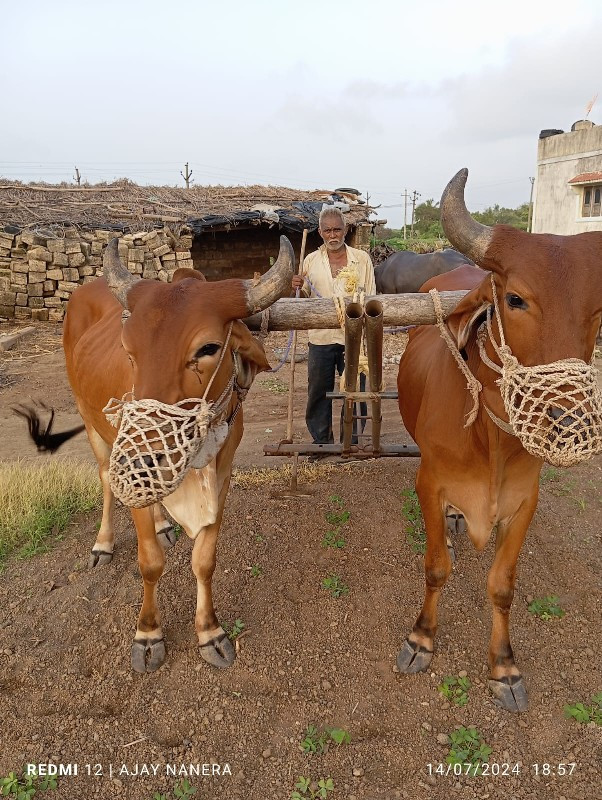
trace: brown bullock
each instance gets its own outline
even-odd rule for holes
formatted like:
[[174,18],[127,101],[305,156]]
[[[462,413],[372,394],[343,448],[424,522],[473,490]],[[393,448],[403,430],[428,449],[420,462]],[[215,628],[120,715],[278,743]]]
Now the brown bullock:
[[[104,499],[101,525],[91,556],[91,566],[111,561],[114,543],[114,490],[131,509],[138,540],[138,561],[145,588],[132,650],[132,668],[142,672],[156,670],[166,657],[156,598],[157,585],[165,564],[164,547],[173,543],[174,536],[155,496],[194,541],[191,560],[197,583],[196,629],[202,658],[217,667],[230,666],[236,654],[214,612],[211,583],[215,562],[216,543],[231,473],[231,463],[244,429],[240,404],[256,373],[269,368],[263,349],[239,319],[267,307],[290,288],[294,258],[289,241],[281,236],[279,259],[259,281],[233,279],[207,283],[195,270],[178,269],[171,284],[134,278],[120,262],[116,238],[108,245],[104,258],[104,277],[78,288],[70,298],[64,326],[64,345],[68,376],[99,467]],[[181,431],[190,430],[199,442],[192,449]],[[113,397],[112,410],[115,414],[109,422],[104,409]],[[39,447],[55,448],[52,441],[36,440]],[[158,481],[158,495],[148,494]]]
[[[405,426],[420,447],[422,456],[415,484],[423,512],[427,537],[425,564],[426,592],[422,609],[396,660],[401,673],[424,671],[431,661],[437,625],[437,603],[452,566],[446,542],[446,516],[460,513],[464,518],[468,534],[478,551],[483,549],[495,529],[495,556],[488,577],[488,592],[494,613],[489,648],[490,688],[500,705],[513,712],[527,708],[527,692],[514,658],[509,636],[509,613],[513,597],[517,559],[537,504],[542,456],[533,448],[519,416],[528,407],[545,448],[548,441],[560,442],[546,460],[559,464],[591,436],[589,455],[600,451],[600,397],[595,386],[595,374],[590,365],[602,313],[602,233],[593,232],[570,236],[530,234],[502,225],[491,228],[476,223],[467,212],[463,197],[467,173],[464,169],[453,178],[442,196],[440,217],[451,244],[489,270],[476,287],[475,272],[457,276],[452,272],[432,283],[444,289],[471,289],[446,322],[457,353],[455,359],[436,326],[423,326],[413,330],[399,369],[399,404]],[[503,400],[501,393],[509,372],[500,379],[500,364],[505,361],[520,370],[522,365],[536,372],[558,369],[561,376],[560,399],[547,402],[544,388],[530,393],[528,378],[512,402]],[[467,386],[472,376],[461,371],[461,361],[479,383],[478,412]],[[589,390],[570,383],[573,369],[588,375]],[[483,321],[498,302],[499,312],[490,316],[489,335]],[[477,417],[467,425],[472,410]]]

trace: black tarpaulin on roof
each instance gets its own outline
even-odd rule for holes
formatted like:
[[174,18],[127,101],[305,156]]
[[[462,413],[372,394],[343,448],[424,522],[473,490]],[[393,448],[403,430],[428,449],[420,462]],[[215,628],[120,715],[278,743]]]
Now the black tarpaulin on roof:
[[235,226],[241,224],[250,222],[253,220],[259,220],[264,216],[262,211],[239,211],[224,215],[216,215],[212,214],[197,218],[188,218],[187,223],[194,233],[200,233],[205,229],[227,225]]
[[[285,230],[300,232],[306,229],[310,232],[317,230],[320,212],[323,208],[324,202],[311,202],[301,201],[292,203],[290,208],[283,208],[275,209],[279,222],[279,227]],[[186,221],[195,234],[200,233],[204,230],[227,225],[235,226],[257,220],[265,221],[266,224],[275,224],[268,213],[261,211],[239,211],[224,215],[208,215],[198,218],[191,218]]]
[[317,229],[318,225],[319,214],[324,204],[320,202],[298,201],[300,202],[293,202],[291,208],[275,210],[280,220],[280,225],[286,229],[302,232],[306,228],[310,233]]

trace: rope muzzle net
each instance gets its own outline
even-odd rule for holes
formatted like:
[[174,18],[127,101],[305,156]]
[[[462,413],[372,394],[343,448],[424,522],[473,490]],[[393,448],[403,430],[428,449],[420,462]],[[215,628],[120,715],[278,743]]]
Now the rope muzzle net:
[[228,436],[228,423],[223,419],[235,387],[236,371],[234,365],[230,380],[216,401],[207,401],[207,395],[226,353],[231,331],[231,325],[219,361],[209,381],[202,398],[184,399],[175,404],[168,404],[152,399],[136,400],[131,391],[120,399],[112,398],[103,410],[109,422],[119,430],[112,448],[109,464],[109,482],[115,497],[128,507],[141,508],[162,500],[176,490],[191,467],[202,469],[218,453]]
[[[491,276],[494,307],[489,309],[485,321],[478,330],[477,341],[482,362],[502,376],[496,380],[509,423],[500,420],[485,406],[489,416],[502,429],[516,436],[529,453],[555,466],[565,467],[574,465],[602,452],[602,398],[597,379],[598,371],[592,364],[576,358],[564,359],[547,364],[524,367],[513,354],[505,339],[494,281]],[[468,380],[468,387],[476,400],[466,426],[476,419],[478,408],[478,395],[482,387],[468,370],[446,328],[447,336],[443,337]],[[501,363],[497,364],[490,359],[484,349],[488,338]],[[492,317],[497,316],[500,344],[496,342],[492,329]],[[438,318],[437,304],[434,300]]]

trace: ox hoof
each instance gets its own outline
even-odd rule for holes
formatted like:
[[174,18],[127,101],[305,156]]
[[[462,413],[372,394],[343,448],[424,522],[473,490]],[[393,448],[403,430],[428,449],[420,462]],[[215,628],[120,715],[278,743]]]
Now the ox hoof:
[[177,535],[173,527],[172,526],[163,529],[157,534],[157,538],[163,547],[164,550],[167,550],[174,546],[177,540]]
[[202,658],[214,667],[223,669],[231,666],[236,657],[236,652],[234,647],[226,634],[223,634],[208,642],[200,647],[200,653]]
[[494,696],[496,704],[508,711],[513,712],[523,712],[527,710],[528,706],[528,695],[521,676],[509,676],[500,680],[489,680],[488,685],[490,690]]
[[93,549],[90,554],[88,564],[88,568],[93,568],[97,566],[101,566],[110,563],[112,560],[114,554],[96,549]]
[[463,534],[467,532],[467,528],[465,518],[462,514],[457,513],[455,514],[450,514],[446,516],[447,527],[450,534]]
[[406,639],[397,657],[397,667],[400,673],[415,673],[426,670],[430,663],[434,652],[424,647],[417,644]]
[[131,650],[131,666],[134,671],[142,673],[155,671],[161,666],[165,658],[166,652],[164,640],[161,639],[153,642],[146,640],[138,641],[134,640]]

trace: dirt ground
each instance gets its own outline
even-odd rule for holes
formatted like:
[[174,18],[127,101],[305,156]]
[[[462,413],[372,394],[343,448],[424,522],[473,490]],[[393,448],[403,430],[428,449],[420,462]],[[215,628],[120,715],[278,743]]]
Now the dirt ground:
[[[160,671],[142,676],[130,671],[130,647],[141,597],[134,530],[127,511],[119,510],[115,557],[110,565],[88,571],[86,564],[99,515],[79,518],[48,554],[6,564],[0,588],[0,778],[28,763],[78,764],[78,776],[62,777],[48,798],[120,798],[150,800],[157,791],[171,798],[180,779],[201,765],[219,764],[223,776],[188,777],[199,799],[289,800],[298,776],[333,779],[332,800],[459,797],[569,800],[602,798],[602,728],[563,718],[563,705],[589,699],[602,689],[599,646],[602,639],[601,458],[570,470],[544,470],[539,507],[521,556],[511,624],[515,654],[529,690],[529,712],[514,716],[497,708],[487,690],[486,656],[491,613],[486,593],[486,576],[493,554],[493,542],[479,555],[463,536],[456,539],[457,563],[442,596],[437,648],[429,673],[404,677],[394,672],[395,657],[419,610],[423,594],[423,557],[413,551],[406,534],[402,490],[412,487],[417,461],[393,459],[314,468],[300,477],[313,493],[305,499],[284,499],[272,494],[288,482],[276,473],[257,475],[252,467],[280,467],[285,459],[263,457],[263,446],[285,436],[288,372],[288,366],[274,375],[260,374],[245,404],[245,435],[234,464],[239,472],[229,495],[219,543],[213,593],[219,619],[226,623],[244,620],[237,661],[229,670],[217,672],[200,658],[194,632],[195,581],[190,568],[191,543],[184,535],[168,553],[159,600],[169,653]],[[32,398],[56,407],[59,430],[79,423],[65,375],[59,327],[43,323],[19,349],[0,355],[0,459],[40,459],[9,406]],[[459,725],[475,725],[492,750],[489,762],[508,774],[462,777],[435,773],[449,751],[446,737]],[[325,754],[305,755],[299,747],[308,725],[344,727],[352,743],[330,746]],[[436,689],[444,677],[463,671],[472,683],[466,707],[451,706]],[[340,508],[350,512],[341,550],[320,545],[330,526],[325,515]],[[528,601],[555,593],[567,615],[546,623],[527,611]],[[303,421],[306,367],[300,364],[295,384],[296,439],[308,440]],[[384,417],[384,441],[406,442],[394,400],[386,403]],[[350,593],[335,600],[320,584],[333,573],[348,585]],[[93,459],[84,435],[64,446],[64,456]],[[285,334],[268,336],[268,355],[286,343]],[[385,354],[399,353],[402,339],[388,335]],[[394,388],[396,367],[389,365],[387,388]]]

